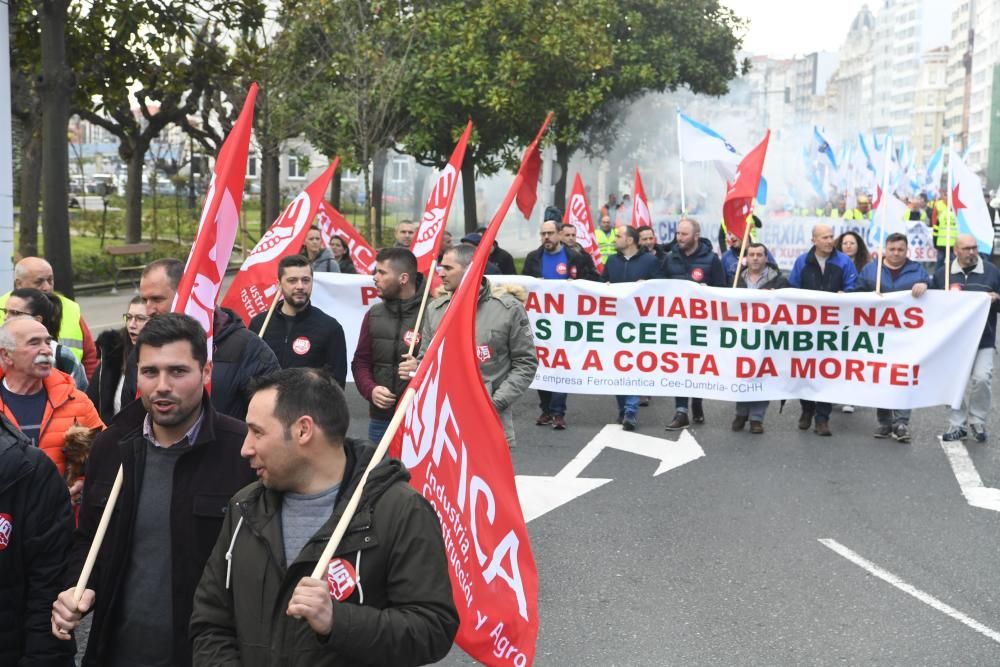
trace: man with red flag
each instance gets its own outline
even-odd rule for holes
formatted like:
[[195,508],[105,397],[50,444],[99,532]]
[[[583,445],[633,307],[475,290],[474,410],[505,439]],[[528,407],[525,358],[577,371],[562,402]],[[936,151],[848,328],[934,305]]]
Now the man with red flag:
[[[509,409],[531,384],[538,366],[530,321],[522,304],[527,295],[523,287],[510,285],[499,285],[495,288],[484,278],[480,287],[476,317],[476,357],[479,362],[479,370],[489,391],[493,406],[501,417],[508,446],[513,449],[516,445],[513,416]],[[439,272],[445,294],[428,304],[421,330],[422,344],[419,359],[427,350],[428,344],[443,321],[453,295],[461,283],[472,261],[477,248],[462,244],[446,252],[439,267]],[[399,366],[400,378],[408,379],[417,366],[417,360],[410,357]]]
[[[430,499],[438,514],[451,568],[450,574],[461,621],[456,642],[473,658],[487,665],[529,665],[533,662],[538,629],[537,600],[538,576],[514,482],[513,468],[495,409],[493,386],[469,382],[492,348],[480,342],[477,310],[482,308],[484,273],[488,252],[516,194],[524,192],[526,166],[537,158],[537,137],[526,153],[514,182],[477,250],[457,248],[444,254],[445,283],[458,284],[438,327],[438,333],[424,349],[424,359],[403,398],[405,420],[393,442],[393,451],[411,471],[411,485]],[[517,325],[531,335],[526,317]]]

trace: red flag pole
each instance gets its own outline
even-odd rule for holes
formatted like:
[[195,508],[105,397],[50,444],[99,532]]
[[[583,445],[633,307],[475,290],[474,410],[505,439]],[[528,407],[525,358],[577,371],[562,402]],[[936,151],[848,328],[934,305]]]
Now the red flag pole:
[[432,281],[431,278],[435,273],[437,266],[437,258],[432,260],[428,274],[428,279],[425,283],[421,304],[415,322],[413,330],[414,334],[411,339],[407,355],[412,356],[416,345],[418,341],[418,336],[429,295]]
[[735,289],[737,286],[747,246],[749,240],[750,228],[752,223],[748,221],[744,226],[744,234],[734,277],[733,288]]

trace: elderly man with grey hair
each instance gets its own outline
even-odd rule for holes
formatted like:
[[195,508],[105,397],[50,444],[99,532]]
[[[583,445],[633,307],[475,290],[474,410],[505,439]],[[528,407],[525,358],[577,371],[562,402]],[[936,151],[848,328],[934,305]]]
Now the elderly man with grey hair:
[[[88,381],[98,364],[97,350],[92,334],[82,316],[79,304],[63,295],[54,292],[54,274],[52,266],[45,259],[37,257],[25,257],[16,264],[14,270],[14,288],[34,288],[46,294],[57,296],[62,306],[62,317],[60,325],[58,342],[73,352],[77,359],[83,365]],[[11,294],[8,292],[0,297],[0,323],[9,314],[17,314],[7,312],[7,302]]]
[[[66,431],[75,424],[91,428],[103,428],[103,424],[93,404],[83,391],[78,390],[72,378],[55,368],[50,344],[51,336],[43,325],[32,317],[16,316],[6,321],[0,329],[0,413],[52,459],[61,475],[65,475],[65,460],[63,450]],[[82,491],[82,480],[77,480],[70,491],[74,498]]]

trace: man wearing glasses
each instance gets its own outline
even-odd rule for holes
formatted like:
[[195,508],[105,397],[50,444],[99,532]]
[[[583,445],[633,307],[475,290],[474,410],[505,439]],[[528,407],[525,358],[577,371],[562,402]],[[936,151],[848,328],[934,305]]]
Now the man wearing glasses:
[[[55,294],[61,302],[63,314],[59,334],[59,343],[70,349],[82,364],[89,380],[98,364],[97,348],[90,331],[82,316],[79,304],[63,295],[54,292],[54,273],[51,265],[44,259],[37,257],[25,257],[14,266],[14,288],[35,288],[48,295]],[[10,292],[0,296],[0,309],[5,309]]]

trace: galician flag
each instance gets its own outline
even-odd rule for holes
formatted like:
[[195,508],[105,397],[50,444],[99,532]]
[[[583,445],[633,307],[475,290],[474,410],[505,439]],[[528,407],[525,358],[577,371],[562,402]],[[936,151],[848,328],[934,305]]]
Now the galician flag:
[[222,281],[229,263],[239,226],[239,217],[245,179],[255,100],[258,90],[257,83],[252,83],[238,118],[220,150],[206,197],[197,232],[172,307],[172,311],[189,315],[199,322],[207,332],[209,356],[213,353],[213,328],[214,312]]
[[992,251],[994,238],[994,230],[988,207],[982,194],[982,184],[979,178],[964,162],[953,149],[949,155],[950,182],[952,205],[957,221],[959,234],[970,234],[976,238],[980,252],[988,253]]
[[581,249],[590,255],[599,274],[603,269],[603,259],[596,238],[596,233],[584,186],[579,173],[577,173],[566,209],[563,222],[574,226],[577,234],[577,241]]
[[[744,155],[720,134],[708,126],[692,119],[677,110],[680,158],[682,162],[713,162],[720,174],[727,183],[734,180],[735,173]],[[767,199],[767,180],[761,179],[756,197],[761,204],[765,204]]]

